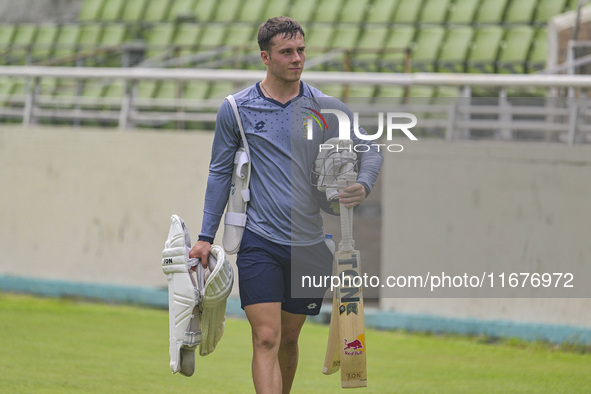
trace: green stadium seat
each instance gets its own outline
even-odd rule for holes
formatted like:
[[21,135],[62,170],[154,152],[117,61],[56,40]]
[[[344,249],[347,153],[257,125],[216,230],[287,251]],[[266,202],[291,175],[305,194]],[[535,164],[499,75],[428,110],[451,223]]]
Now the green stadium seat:
[[[343,5],[343,0],[333,0],[329,1],[319,1],[314,15],[313,21],[319,23],[333,23],[339,20],[339,19]],[[294,3],[299,6],[298,2]]]
[[172,0],[168,14],[166,18],[167,21],[174,21],[180,18],[184,18],[195,17],[194,11],[195,5],[196,0]]
[[[434,97],[436,92],[436,88],[432,86],[425,86],[415,85],[410,88],[409,95],[410,98],[419,99],[426,98],[430,99]],[[418,100],[417,103],[422,104],[426,102],[422,100]]]
[[310,28],[309,28],[306,34],[306,51],[310,56],[314,55],[315,56],[328,51],[331,46],[332,42],[332,38],[334,31],[333,25],[325,24],[315,24]]
[[100,15],[100,20],[106,22],[115,22],[120,20],[124,4],[125,6],[125,0],[109,0],[104,3],[104,6]]
[[446,20],[450,6],[451,0],[424,0],[423,6],[420,15],[418,22],[422,24],[444,24]]
[[[213,22],[231,22],[235,20],[240,10],[242,4],[242,0],[218,0],[217,8],[211,20]],[[244,3],[245,7],[250,4]]]
[[143,17],[143,21],[149,23],[163,22],[167,18],[171,3],[172,0],[149,0],[145,10],[145,13]]
[[254,37],[256,33],[254,26],[249,24],[231,24],[227,29],[227,34],[225,38],[225,44],[231,46],[236,47],[240,47],[253,46],[256,42]]
[[288,13],[288,9],[290,5],[290,0],[270,0],[266,5],[260,17],[260,23],[264,22],[270,18],[278,16],[287,15]]
[[155,97],[156,92],[158,85],[158,81],[154,80],[141,80],[136,83],[135,88],[135,93],[136,97],[146,99],[150,99]]
[[447,22],[451,25],[458,24],[472,24],[474,20],[475,16],[480,0],[457,0],[451,5],[450,9]]
[[547,61],[548,45],[547,30],[543,28],[537,30],[535,34],[534,39],[532,44],[532,48],[527,62],[527,72],[534,72],[542,70],[547,67]]
[[258,23],[258,24],[262,23],[261,17],[267,5],[267,0],[253,0],[248,2],[248,7],[246,4],[242,6],[237,19],[240,22]]
[[16,64],[24,64],[29,62],[30,58],[29,52],[34,41],[35,40],[38,27],[36,24],[27,24],[19,24],[14,34],[9,54],[11,63]]
[[72,56],[77,52],[81,26],[80,24],[68,24],[62,26],[56,39],[55,43],[55,47],[53,55],[54,58],[62,58]]
[[353,49],[355,48],[361,32],[361,27],[356,24],[339,24],[334,30],[334,35],[332,38],[332,42],[331,47],[338,49]]
[[392,19],[400,0],[374,0],[367,13],[366,23],[370,24],[383,23],[391,23]]
[[578,5],[580,0],[569,0],[568,4],[566,6],[566,11],[575,10],[577,9]]
[[401,0],[394,14],[392,21],[395,25],[401,23],[413,24],[418,22],[419,16],[422,9],[423,0]]
[[540,25],[546,24],[554,16],[563,13],[567,5],[568,0],[539,0],[536,9],[533,20],[533,24]]
[[397,72],[404,72],[405,70],[406,51],[411,48],[416,34],[416,30],[414,26],[403,25],[395,27],[389,34],[385,43],[383,55],[379,59],[380,69]]
[[31,51],[32,58],[34,62],[41,62],[45,61],[49,59],[52,53],[54,44],[59,31],[59,26],[56,24],[49,24],[47,23],[39,25],[38,31],[34,42]]
[[[435,93],[435,97],[440,98],[458,98],[460,95],[460,88],[452,86],[441,86],[436,89]],[[447,102],[443,100],[439,101],[444,103]]]
[[329,96],[335,97],[341,99],[343,98],[344,85],[341,83],[337,83],[335,84],[325,84],[319,85],[319,89],[324,93]]
[[[361,30],[360,24],[339,24],[334,30],[334,34],[330,45],[332,50],[337,50],[350,51],[355,49]],[[345,52],[343,52],[330,61],[328,64],[327,70],[332,71],[342,71],[348,67],[350,67],[350,64],[346,65],[345,62]]]
[[183,94],[185,99],[194,100],[203,100],[207,98],[209,94],[210,88],[210,83],[207,81],[190,81],[185,84],[184,90]]
[[467,57],[474,34],[473,28],[469,26],[457,26],[453,27],[449,27],[437,61],[437,72],[464,72]]
[[315,9],[318,2],[317,0],[299,0],[296,2],[292,2],[289,11],[289,16],[299,22],[300,24],[305,25],[311,21],[314,14]]
[[129,23],[142,21],[148,5],[148,0],[126,0],[121,15],[121,21]]
[[378,71],[379,65],[379,60],[381,57],[381,52],[384,48],[385,43],[389,30],[386,25],[374,24],[372,25],[367,25],[363,30],[360,38],[357,44],[357,49],[359,51],[354,53],[351,60],[353,71]]
[[165,99],[169,99],[182,98],[182,91],[183,83],[175,81],[160,81],[154,98]]
[[350,98],[359,98],[364,99],[371,98],[375,97],[376,85],[356,84],[352,84],[348,86],[348,89],[346,89],[347,95]]
[[96,23],[85,23],[80,26],[80,31],[78,43],[78,51],[87,51],[98,47],[100,42],[103,30],[102,24]]
[[102,10],[106,0],[84,0],[80,9],[78,16],[78,22],[90,22],[99,21]]
[[532,21],[536,7],[537,7],[539,0],[521,0],[517,1],[511,1],[508,6],[505,17],[505,23],[510,25],[515,24],[530,24]]
[[199,50],[209,50],[217,48],[225,44],[225,39],[228,29],[228,25],[224,24],[210,23],[211,24],[202,25],[202,29],[199,40]]
[[467,72],[474,73],[491,73],[495,72],[495,64],[497,57],[499,48],[503,35],[503,29],[499,26],[485,26],[476,29],[474,39],[468,56],[467,65]]
[[221,82],[217,82],[213,83],[210,89],[208,98],[217,99],[222,99],[229,94],[235,93],[236,89],[235,83],[228,81]]
[[530,26],[516,26],[507,29],[503,42],[501,46],[497,66],[497,72],[504,73],[525,73],[526,69],[526,64],[533,40],[534,36],[534,29]]
[[197,49],[199,45],[199,38],[201,33],[201,29],[199,24],[191,23],[182,23],[184,24],[179,24],[173,40],[173,45],[178,48],[179,54],[181,56],[185,56],[189,54],[194,53]]
[[369,8],[369,0],[346,0],[343,6],[340,18],[340,23],[361,23],[365,21],[366,14]]
[[248,24],[231,24],[228,28],[227,34],[225,38],[225,45],[232,47],[222,55],[222,59],[224,59],[226,64],[223,66],[235,69],[243,68],[245,64],[247,56],[255,52],[252,47],[256,41],[254,37],[255,33],[255,29],[254,25]]
[[441,26],[423,27],[418,31],[416,40],[411,53],[412,65],[413,69],[423,71],[427,71],[431,72],[435,70],[437,57],[445,34],[445,28]]
[[376,92],[376,96],[380,102],[387,103],[401,103],[405,96],[405,87],[401,86],[388,84],[389,85],[380,85]]
[[0,105],[4,106],[6,105],[5,101],[9,98],[11,92],[12,86],[11,82],[9,77],[2,76],[1,78],[0,76]]
[[14,24],[0,24],[0,48],[2,48],[2,52],[3,52],[11,45],[14,34],[16,30],[16,25]]
[[502,23],[504,14],[507,7],[508,0],[481,0],[481,3],[477,12],[475,19],[475,24],[489,24],[498,25]]
[[146,58],[150,59],[156,56],[161,56],[167,53],[171,49],[171,45],[175,36],[176,29],[176,25],[172,23],[160,23],[152,26],[146,38],[147,49],[146,54]]
[[101,93],[101,97],[112,98],[122,98],[125,94],[125,82],[121,80],[114,80],[107,83]]
[[[128,32],[127,26],[124,24],[108,24],[104,27],[99,46],[103,50],[107,48],[113,48],[115,49],[123,44],[126,40]],[[114,66],[121,67],[121,51],[111,50],[109,52],[102,54],[98,57],[103,65],[108,66]]]
[[123,24],[108,24],[104,26],[104,27],[100,42],[100,46],[104,47],[111,46],[115,46],[120,45],[124,43],[127,37],[127,27]]

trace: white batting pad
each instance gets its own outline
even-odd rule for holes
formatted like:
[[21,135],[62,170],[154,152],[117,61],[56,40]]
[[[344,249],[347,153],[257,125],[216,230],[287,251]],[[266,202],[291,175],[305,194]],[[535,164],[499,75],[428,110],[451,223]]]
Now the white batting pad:
[[200,339],[198,333],[188,334],[191,320],[194,316],[193,311],[200,295],[194,278],[189,269],[189,252],[191,245],[189,233],[182,219],[176,215],[173,215],[167,240],[162,255],[162,268],[167,277],[169,301],[169,315],[170,367],[173,373],[180,371],[180,350],[182,346],[195,348]]
[[224,221],[224,232],[222,241],[225,251],[229,254],[234,254],[238,252],[246,222],[246,214],[247,204],[250,199],[249,188],[248,190],[249,180],[249,158],[244,148],[239,148],[235,155],[234,165],[234,169],[231,182],[231,189],[228,201],[227,210]]
[[223,333],[224,329],[226,301],[232,289],[234,276],[233,271],[223,248],[217,245],[212,245],[207,268],[204,269],[199,259],[188,259],[191,246],[189,231],[180,217],[173,215],[167,240],[163,251],[162,268],[167,277],[169,294],[169,315],[170,367],[173,373],[179,372],[186,376],[191,376],[195,369],[195,349],[199,346],[201,357],[213,352]]
[[202,341],[200,345],[200,355],[204,356],[214,351],[215,348],[222,336],[224,331],[225,313],[227,299],[231,292],[234,278],[231,265],[227,259],[223,248],[213,245],[210,251],[210,258],[208,264],[208,268],[204,271],[203,276],[205,283],[202,291],[203,299],[201,306],[202,316],[201,314]]

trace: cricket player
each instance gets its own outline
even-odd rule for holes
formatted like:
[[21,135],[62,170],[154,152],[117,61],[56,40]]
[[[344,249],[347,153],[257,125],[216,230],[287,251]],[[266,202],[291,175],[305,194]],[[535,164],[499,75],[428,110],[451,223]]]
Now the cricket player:
[[[312,143],[304,138],[304,124],[295,136],[292,125],[302,123],[301,119],[293,122],[292,106],[300,100],[327,96],[300,80],[306,59],[305,34],[299,23],[288,17],[276,17],[268,20],[260,26],[257,37],[261,58],[267,71],[263,80],[234,95],[239,110],[250,152],[252,169],[246,227],[237,257],[237,262],[241,303],[251,327],[253,348],[252,371],[254,385],[257,393],[289,393],[293,382],[298,362],[298,338],[307,315],[319,314],[325,289],[313,298],[292,298],[290,280],[291,266],[309,264],[314,273],[331,275],[333,256],[325,243],[319,206],[309,181],[319,144],[337,133],[315,133]],[[231,186],[234,154],[241,145],[241,137],[235,116],[227,99],[220,107],[217,118],[204,205],[202,227],[198,240],[190,252],[190,257],[206,262],[226,205]],[[360,168],[357,182],[339,193],[340,202],[352,207],[362,203],[375,184],[383,159],[378,148],[360,154]],[[294,140],[300,132],[302,137],[295,149]]]

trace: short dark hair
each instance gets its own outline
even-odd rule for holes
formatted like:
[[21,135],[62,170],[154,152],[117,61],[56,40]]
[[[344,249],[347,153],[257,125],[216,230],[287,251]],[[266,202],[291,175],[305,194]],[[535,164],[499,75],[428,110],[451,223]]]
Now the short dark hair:
[[288,17],[282,16],[270,18],[259,27],[257,39],[260,50],[265,51],[269,51],[271,47],[271,39],[277,35],[283,34],[283,38],[291,39],[299,33],[305,38],[304,30],[298,22]]

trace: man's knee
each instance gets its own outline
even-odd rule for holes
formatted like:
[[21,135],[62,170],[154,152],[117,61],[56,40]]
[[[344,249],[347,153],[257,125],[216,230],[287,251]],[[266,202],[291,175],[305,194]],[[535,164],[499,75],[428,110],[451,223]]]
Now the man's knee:
[[279,347],[280,342],[280,338],[281,334],[279,330],[269,326],[262,326],[253,331],[253,344],[255,348],[268,350]]

